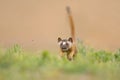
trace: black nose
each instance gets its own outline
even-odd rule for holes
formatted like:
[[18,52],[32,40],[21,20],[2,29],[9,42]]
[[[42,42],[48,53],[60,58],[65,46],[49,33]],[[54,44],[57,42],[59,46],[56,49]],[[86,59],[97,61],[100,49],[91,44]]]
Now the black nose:
[[62,48],[65,49],[68,47],[65,45],[63,45]]
[[61,45],[59,46],[63,49],[66,49],[68,47],[65,45]]

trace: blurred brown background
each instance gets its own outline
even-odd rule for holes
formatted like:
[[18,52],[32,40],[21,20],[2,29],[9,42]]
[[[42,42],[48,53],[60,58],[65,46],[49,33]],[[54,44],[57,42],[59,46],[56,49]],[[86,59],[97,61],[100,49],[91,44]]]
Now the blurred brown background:
[[15,43],[17,43],[21,45],[26,49],[36,50],[40,50],[47,49],[45,50],[58,51],[57,38],[60,36],[64,38],[68,37],[70,34],[68,18],[66,13],[65,8],[67,5],[71,6],[73,16],[76,28],[76,35],[79,39],[83,40],[85,44],[96,48],[114,50],[118,48],[120,48],[120,0],[0,0],[0,46],[3,47],[8,47],[14,44]]

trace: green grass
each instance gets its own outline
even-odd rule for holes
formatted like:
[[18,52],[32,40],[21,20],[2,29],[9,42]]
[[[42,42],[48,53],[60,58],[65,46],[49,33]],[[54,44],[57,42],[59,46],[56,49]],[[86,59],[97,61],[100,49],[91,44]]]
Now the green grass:
[[79,80],[119,80],[120,78],[120,50],[114,51],[116,52],[111,52],[103,50],[96,50],[92,48],[84,46],[83,44],[79,44],[78,47],[78,53],[74,60],[73,61],[69,61],[65,58],[67,57],[60,58],[58,53],[50,53],[49,51],[45,51],[35,54],[37,53],[32,53],[32,54],[23,50],[18,44],[15,45],[4,51],[1,48],[0,51],[0,80],[57,80],[67,80],[65,79],[72,80],[74,79]]

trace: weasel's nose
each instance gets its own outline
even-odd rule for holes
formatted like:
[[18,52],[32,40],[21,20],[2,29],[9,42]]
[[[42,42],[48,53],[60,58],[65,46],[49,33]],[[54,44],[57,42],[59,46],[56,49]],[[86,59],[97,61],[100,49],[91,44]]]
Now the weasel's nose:
[[62,48],[65,49],[68,47],[66,45],[62,45]]

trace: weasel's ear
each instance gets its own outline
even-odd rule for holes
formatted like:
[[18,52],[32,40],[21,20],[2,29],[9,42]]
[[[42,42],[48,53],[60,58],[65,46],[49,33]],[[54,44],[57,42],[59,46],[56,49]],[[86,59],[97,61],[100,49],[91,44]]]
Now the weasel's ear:
[[73,41],[72,37],[69,37],[68,41],[73,42]]
[[58,38],[58,42],[60,42],[62,40],[59,36]]

